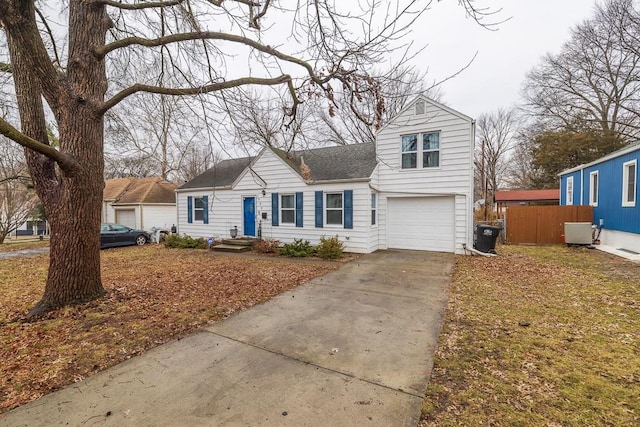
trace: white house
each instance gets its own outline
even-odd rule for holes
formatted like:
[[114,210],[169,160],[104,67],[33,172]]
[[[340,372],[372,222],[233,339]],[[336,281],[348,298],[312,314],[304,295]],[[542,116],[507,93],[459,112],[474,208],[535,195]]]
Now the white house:
[[273,148],[264,148],[257,156],[226,160],[177,189],[178,232],[196,237],[229,237],[231,228],[237,227],[239,235],[258,236],[289,242],[296,238],[305,238],[316,244],[322,236],[338,236],[349,252],[369,253],[379,249],[393,248],[463,253],[463,244],[472,246],[473,153],[475,122],[470,118],[450,108],[425,97],[417,97],[378,133],[376,143],[329,147],[287,153]]
[[117,223],[138,229],[150,230],[154,227],[168,229],[177,222],[175,191],[177,185],[166,181],[159,177],[150,177],[146,178],[119,178],[106,180],[103,192],[102,223]]

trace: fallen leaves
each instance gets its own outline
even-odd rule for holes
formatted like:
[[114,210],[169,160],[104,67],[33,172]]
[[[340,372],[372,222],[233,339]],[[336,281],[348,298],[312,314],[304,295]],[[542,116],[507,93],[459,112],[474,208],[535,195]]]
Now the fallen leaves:
[[23,317],[27,310],[37,302],[42,293],[48,264],[48,256],[0,261],[0,372],[0,412],[6,411],[148,350],[167,341],[184,336],[208,323],[222,319],[234,312],[253,306],[337,267],[337,263],[272,258],[225,256],[202,250],[172,250],[157,246],[148,245],[144,247],[121,248],[102,251],[102,278],[107,294],[104,298],[82,305],[64,308],[48,314],[36,323],[25,323],[11,319]]
[[507,246],[499,249],[501,256],[496,258],[458,257],[447,313],[423,407],[422,426],[457,425],[638,425],[640,421],[640,316],[638,305],[640,298],[640,266],[599,251],[558,246],[531,247]]

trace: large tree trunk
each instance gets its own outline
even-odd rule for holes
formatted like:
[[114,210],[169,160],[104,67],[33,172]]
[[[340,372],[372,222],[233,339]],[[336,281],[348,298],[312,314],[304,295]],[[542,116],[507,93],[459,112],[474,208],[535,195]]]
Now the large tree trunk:
[[[36,190],[44,206],[51,230],[49,271],[43,297],[29,313],[32,318],[46,311],[67,305],[89,301],[104,294],[100,273],[99,235],[103,181],[103,115],[98,112],[103,102],[107,84],[104,62],[96,60],[91,51],[95,47],[104,45],[106,31],[110,22],[103,7],[90,2],[69,2],[69,57],[66,75],[53,76],[57,81],[48,80],[52,85],[61,84],[54,89],[46,86],[41,73],[38,77],[34,69],[39,66],[46,69],[43,61],[50,61],[45,49],[35,45],[39,39],[33,2],[15,2],[17,12],[4,22],[8,40],[21,121],[22,132],[44,144],[49,144],[42,98],[43,93],[55,115],[59,132],[59,150],[74,159],[78,165],[57,165],[44,155],[26,149],[26,157]],[[102,26],[87,25],[88,22],[100,22]]]

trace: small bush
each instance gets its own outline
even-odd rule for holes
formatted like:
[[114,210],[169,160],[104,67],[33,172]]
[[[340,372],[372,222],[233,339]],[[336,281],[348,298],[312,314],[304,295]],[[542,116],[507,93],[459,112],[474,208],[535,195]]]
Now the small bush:
[[277,253],[280,245],[280,241],[273,239],[263,239],[255,242],[253,247],[257,252],[262,253]]
[[302,257],[313,256],[315,253],[315,249],[308,240],[298,239],[294,239],[293,243],[284,244],[284,246],[278,250],[281,255],[292,257]]
[[184,248],[207,249],[207,241],[203,238],[199,238],[195,239],[189,236],[181,236],[174,234],[175,235],[170,235],[165,238],[164,243],[165,247],[170,248]]
[[320,240],[320,244],[316,248],[316,253],[320,258],[327,259],[334,259],[341,258],[343,255],[344,245],[339,239],[337,235],[329,238],[323,236]]

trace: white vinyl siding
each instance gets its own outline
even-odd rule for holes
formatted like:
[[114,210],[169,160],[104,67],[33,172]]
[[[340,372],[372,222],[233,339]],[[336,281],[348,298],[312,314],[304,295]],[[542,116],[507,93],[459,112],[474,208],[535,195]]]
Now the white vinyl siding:
[[[417,99],[424,104],[424,113],[416,115],[415,103],[409,104],[400,114],[378,132],[376,144],[376,154],[379,161],[369,180],[347,180],[339,182],[308,183],[280,157],[268,148],[264,149],[248,169],[235,182],[233,188],[181,190],[177,192],[178,231],[195,237],[229,237],[229,229],[242,224],[242,197],[255,196],[257,215],[264,239],[276,239],[283,243],[291,242],[297,238],[307,239],[316,245],[321,237],[338,235],[348,252],[366,253],[389,248],[388,224],[389,218],[389,201],[393,199],[428,198],[432,201],[446,200],[448,226],[439,228],[446,234],[437,239],[448,252],[464,253],[462,245],[472,243],[473,142],[474,138],[474,125],[471,119],[446,107],[424,98]],[[272,194],[290,195],[303,192],[303,227],[272,226]],[[187,196],[200,197],[205,194],[209,196],[209,224],[187,224]],[[438,167],[422,167],[425,162],[423,135],[432,133],[434,129],[438,129],[438,147],[428,144],[427,153],[437,152]],[[415,157],[416,168],[402,168],[401,136],[416,135],[415,147],[409,143],[406,160],[410,164]],[[352,191],[353,228],[345,229],[346,190]],[[322,227],[316,225],[316,192],[322,192]],[[278,196],[278,221],[282,224],[282,198]],[[327,195],[342,195],[340,205],[337,197],[328,203]],[[327,211],[331,219],[335,224],[327,224]],[[427,163],[436,156],[429,153]],[[394,210],[392,220],[399,221]]]
[[636,160],[632,160],[623,164],[623,172],[622,203],[622,207],[635,207],[636,203],[637,170],[637,164]]
[[[242,225],[242,197],[256,196],[256,219],[262,230],[262,237],[266,239],[276,239],[283,243],[289,243],[298,238],[308,239],[312,244],[318,244],[321,237],[325,236],[330,237],[337,234],[348,252],[365,253],[370,252],[370,204],[371,190],[367,181],[348,183],[329,183],[318,185],[307,185],[299,175],[270,150],[266,149],[251,167],[252,173],[245,173],[238,181],[233,190],[227,189],[195,190],[178,190],[178,199],[179,232],[195,237],[209,237],[230,238],[230,230],[236,224],[240,229]],[[340,226],[315,227],[315,191],[322,191],[326,194],[333,193],[343,194],[344,190],[353,190],[353,229],[345,229]],[[283,226],[280,218],[280,226],[272,226],[271,209],[271,195],[275,192],[282,194],[293,194],[303,191],[303,227]],[[195,223],[191,224],[187,223],[187,196],[200,197],[206,193],[209,197],[209,224]],[[262,219],[262,213],[266,214],[266,219]],[[261,195],[264,187],[266,195]],[[267,183],[266,188],[260,179]]]
[[[386,234],[387,214],[388,210],[387,201],[394,197],[407,196],[442,196],[453,197],[455,214],[455,252],[463,255],[462,244],[471,245],[473,233],[472,204],[473,178],[473,142],[475,135],[475,127],[471,119],[446,107],[427,100],[424,114],[416,115],[414,103],[407,107],[378,133],[376,151],[379,161],[376,173],[372,179],[372,184],[378,193],[378,223],[381,230],[373,239],[378,238],[378,248],[383,249],[390,247]],[[438,166],[425,168],[418,164],[416,168],[403,168],[400,143],[403,136],[428,134],[437,130],[439,135]],[[418,163],[425,161],[420,154]],[[421,136],[418,141],[423,142]]]

